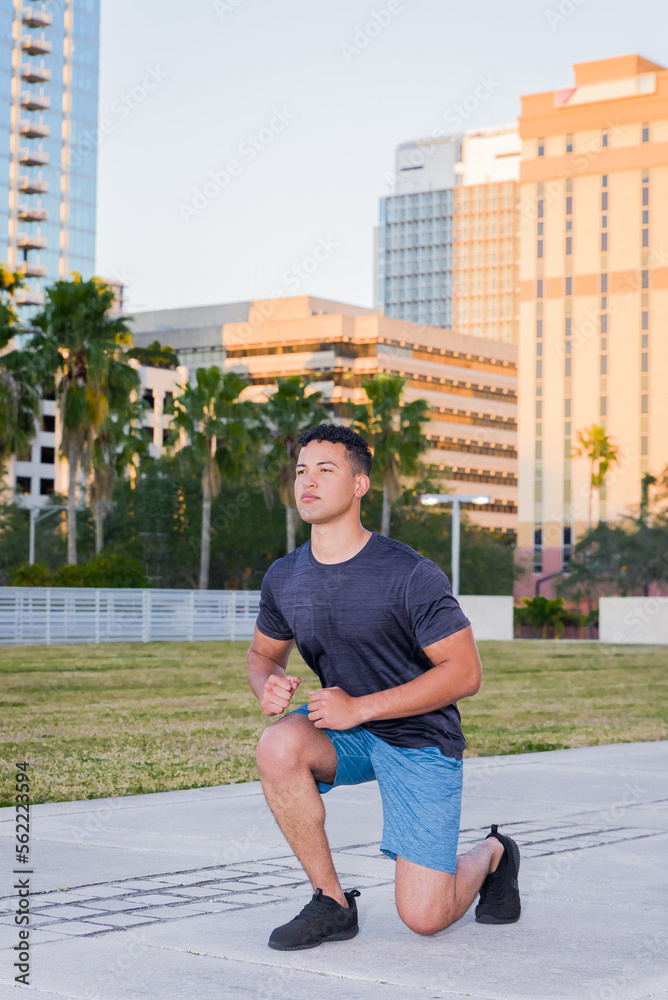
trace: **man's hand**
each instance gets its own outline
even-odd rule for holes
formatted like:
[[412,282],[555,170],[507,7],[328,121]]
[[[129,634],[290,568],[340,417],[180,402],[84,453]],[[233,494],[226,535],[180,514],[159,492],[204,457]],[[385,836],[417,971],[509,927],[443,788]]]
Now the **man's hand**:
[[281,714],[289,705],[293,695],[301,682],[301,678],[297,676],[272,674],[267,679],[260,702],[262,712],[269,717]]
[[364,721],[361,715],[359,703],[360,699],[350,696],[337,686],[309,692],[310,696],[308,719],[313,722],[316,728],[327,728],[335,730],[343,730],[352,728]]

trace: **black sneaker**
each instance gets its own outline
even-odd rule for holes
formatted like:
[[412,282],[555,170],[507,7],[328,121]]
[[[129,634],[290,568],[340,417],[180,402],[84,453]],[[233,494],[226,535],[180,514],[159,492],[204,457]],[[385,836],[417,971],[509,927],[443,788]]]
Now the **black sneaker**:
[[341,906],[336,900],[323,894],[318,887],[310,901],[295,918],[274,930],[269,938],[269,947],[276,950],[289,951],[309,949],[319,946],[323,941],[341,941],[353,938],[358,932],[358,916],[355,898],[361,894],[355,889],[343,892],[349,904],[348,908]]
[[520,855],[518,846],[512,838],[498,833],[498,826],[493,824],[487,839],[492,836],[499,840],[504,847],[504,853],[496,870],[486,877],[480,889],[480,899],[475,911],[475,918],[477,922],[492,924],[501,924],[517,922],[520,916],[521,908],[518,884],[518,876],[520,865]]

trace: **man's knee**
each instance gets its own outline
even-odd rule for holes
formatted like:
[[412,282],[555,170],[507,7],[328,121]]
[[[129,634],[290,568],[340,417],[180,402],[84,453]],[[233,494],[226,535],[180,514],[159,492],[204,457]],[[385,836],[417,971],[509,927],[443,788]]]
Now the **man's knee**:
[[397,905],[398,914],[405,925],[418,934],[425,936],[431,936],[446,928],[455,921],[454,910],[446,905],[437,905],[420,904],[413,900],[402,902],[398,900]]
[[300,717],[283,719],[267,728],[263,733],[258,744],[256,754],[257,763],[261,773],[273,770],[279,770],[284,773],[286,769],[294,769],[295,765],[305,761],[305,752],[308,742],[308,733],[302,723]]

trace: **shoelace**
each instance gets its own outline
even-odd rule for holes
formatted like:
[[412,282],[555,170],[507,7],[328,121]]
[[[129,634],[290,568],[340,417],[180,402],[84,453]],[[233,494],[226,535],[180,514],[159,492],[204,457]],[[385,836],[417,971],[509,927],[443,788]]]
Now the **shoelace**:
[[481,902],[496,904],[501,904],[504,900],[504,878],[497,868],[495,872],[490,874],[484,882],[480,892]]
[[320,889],[318,889],[311,900],[304,906],[297,919],[305,919],[308,923],[312,923],[328,912],[330,915],[333,911],[332,903],[336,903],[328,898],[324,898]]

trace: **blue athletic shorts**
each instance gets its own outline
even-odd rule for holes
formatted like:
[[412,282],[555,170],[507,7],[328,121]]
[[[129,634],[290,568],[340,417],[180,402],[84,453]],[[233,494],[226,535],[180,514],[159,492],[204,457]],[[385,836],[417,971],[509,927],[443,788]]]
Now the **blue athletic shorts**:
[[[334,745],[338,760],[334,783],[317,782],[320,793],[325,793],[338,785],[353,785],[377,779],[383,803],[383,830],[380,850],[395,861],[398,856],[421,866],[450,873],[455,871],[460,818],[463,766],[462,760],[444,756],[438,746],[407,748],[393,746],[359,725],[347,731],[323,729]],[[288,714],[308,714],[308,706],[304,705]]]

